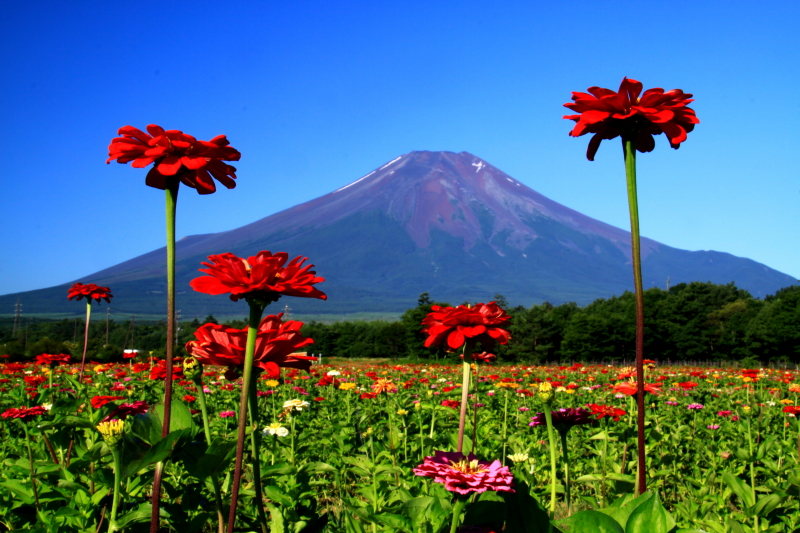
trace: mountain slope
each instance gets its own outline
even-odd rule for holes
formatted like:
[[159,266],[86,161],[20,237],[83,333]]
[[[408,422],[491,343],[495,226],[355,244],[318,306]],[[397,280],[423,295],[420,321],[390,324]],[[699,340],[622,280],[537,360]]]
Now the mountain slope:
[[[195,293],[187,286],[209,254],[231,252],[243,257],[264,249],[308,256],[326,282],[319,287],[330,296],[327,302],[293,298],[289,303],[298,312],[400,311],[413,305],[421,291],[452,303],[487,300],[500,291],[511,303],[528,305],[540,301],[585,303],[632,289],[629,233],[581,214],[547,198],[470,153],[414,152],[403,155],[336,191],[230,231],[184,238],[177,243],[178,306],[185,316],[244,312],[242,305],[230,302],[224,297],[211,297]],[[733,282],[757,296],[764,296],[796,280],[753,261],[718,252],[687,252],[642,238],[644,287],[691,281]],[[86,277],[81,280],[111,286],[121,309],[152,313],[164,312],[165,252],[161,248]],[[0,305],[23,298],[27,313],[74,309],[74,305],[65,305],[65,286],[0,297]]]

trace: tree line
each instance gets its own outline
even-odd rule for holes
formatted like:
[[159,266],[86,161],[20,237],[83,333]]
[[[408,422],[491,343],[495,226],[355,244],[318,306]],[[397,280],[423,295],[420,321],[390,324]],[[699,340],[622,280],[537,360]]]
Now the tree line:
[[[645,291],[645,353],[647,358],[665,362],[691,361],[742,362],[747,365],[766,364],[800,364],[800,286],[787,287],[763,299],[757,299],[733,285],[694,282],[678,284],[667,290],[652,288]],[[547,302],[529,307],[509,307],[505,298],[498,294],[494,300],[512,316],[512,339],[507,346],[497,346],[494,353],[502,360],[530,363],[602,362],[615,363],[633,360],[635,355],[635,307],[633,293],[627,292],[620,296],[597,300],[583,308],[571,303],[553,305]],[[451,305],[446,302],[434,302],[428,293],[422,293],[416,307],[406,311],[398,321],[343,321],[330,324],[312,321],[303,327],[303,334],[316,340],[309,353],[338,358],[379,358],[445,361],[459,356],[424,347],[420,323],[434,305]],[[35,322],[29,326],[26,340],[12,334],[10,323],[0,325],[0,351],[16,359],[29,358],[41,353],[70,353],[81,356],[83,324],[77,331],[74,320]],[[119,359],[124,348],[135,348],[162,357],[166,340],[165,322],[139,322],[132,333],[131,324],[111,321],[106,335],[106,321],[90,324],[89,358],[102,361]],[[181,322],[178,338],[179,348],[192,338],[201,321]],[[242,320],[229,324],[242,329],[246,323]],[[217,322],[212,315],[202,322]]]

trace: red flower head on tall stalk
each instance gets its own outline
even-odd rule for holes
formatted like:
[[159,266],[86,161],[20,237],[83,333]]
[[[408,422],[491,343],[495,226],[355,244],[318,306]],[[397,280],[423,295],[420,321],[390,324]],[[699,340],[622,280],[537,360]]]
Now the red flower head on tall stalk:
[[68,364],[71,359],[71,355],[67,354],[41,354],[36,356],[35,360],[35,364],[40,365],[48,365],[48,366],[57,364],[62,365]]
[[[282,322],[282,314],[266,316],[259,323],[254,356],[254,366],[266,372],[271,377],[280,377],[280,368],[295,368],[308,371],[315,358],[294,353],[315,342],[310,338],[306,338],[299,332],[304,323],[297,321]],[[237,329],[210,323],[202,326],[194,333],[197,340],[186,343],[186,351],[204,365],[218,365],[241,369],[244,365],[247,336],[247,328]]]
[[276,301],[283,295],[315,298],[326,300],[327,296],[312,285],[325,281],[323,277],[317,277],[312,265],[302,266],[308,258],[298,256],[287,264],[288,254],[281,252],[274,254],[268,251],[261,251],[255,256],[240,258],[230,253],[209,256],[210,263],[201,263],[209,268],[199,270],[209,275],[193,279],[190,284],[194,290],[211,295],[230,293],[230,299],[234,301],[251,298],[267,303]]
[[101,300],[105,300],[109,304],[113,296],[109,287],[102,287],[95,284],[88,284],[76,283],[68,289],[68,300],[74,300],[79,301],[85,297],[89,301],[93,299],[100,303]]
[[653,135],[664,133],[669,140],[671,146],[676,149],[687,139],[687,133],[692,131],[695,124],[699,123],[694,111],[687,105],[693,101],[692,96],[677,88],[666,92],[660,88],[650,89],[642,93],[643,85],[638,81],[625,77],[622,82],[618,91],[597,87],[590,87],[587,93],[573,91],[572,102],[563,105],[579,114],[563,116],[577,123],[570,133],[574,138],[589,133],[594,133],[587,150],[587,158],[592,161],[602,140],[615,138],[621,135],[635,138],[635,147],[640,152],[651,152],[655,146]]
[[510,316],[493,301],[487,304],[479,303],[473,307],[465,306],[452,307],[432,306],[432,310],[421,323],[425,328],[421,331],[428,335],[424,345],[427,347],[445,344],[450,350],[455,350],[464,345],[466,341],[480,342],[485,349],[493,349],[495,342],[505,345],[510,338],[510,333],[506,328],[510,323]]
[[220,135],[208,141],[200,141],[178,130],[166,130],[156,125],[147,125],[149,134],[131,126],[124,126],[117,131],[120,136],[110,142],[108,164],[114,159],[123,164],[133,161],[132,166],[136,168],[144,168],[152,163],[156,163],[146,176],[146,184],[151,187],[166,190],[166,177],[177,176],[183,184],[197,190],[198,194],[210,194],[216,192],[215,179],[229,189],[235,188],[236,169],[222,161],[239,161],[241,154],[232,147],[224,135]]

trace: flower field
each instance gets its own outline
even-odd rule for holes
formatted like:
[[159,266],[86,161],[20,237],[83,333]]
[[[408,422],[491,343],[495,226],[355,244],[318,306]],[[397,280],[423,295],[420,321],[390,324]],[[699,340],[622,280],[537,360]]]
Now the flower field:
[[[473,367],[461,463],[442,454],[457,447],[462,365],[314,365],[309,372],[285,368],[279,378],[264,372],[255,381],[259,426],[246,431],[260,441],[258,461],[266,519],[272,532],[435,532],[456,526],[452,515],[462,515],[461,531],[556,531],[796,531],[800,525],[798,490],[800,486],[800,429],[795,415],[800,411],[800,376],[796,371],[698,368],[647,366],[646,447],[648,492],[634,500],[636,432],[634,369],[602,366],[536,367],[495,365],[479,361]],[[114,500],[115,472],[120,472],[115,529],[147,531],[150,520],[150,497],[157,463],[164,463],[161,503],[162,525],[185,533],[217,530],[216,496],[225,510],[230,500],[241,378],[222,366],[186,367],[187,376],[176,368],[170,433],[161,437],[164,365],[136,359],[125,364],[87,365],[81,383],[78,364],[44,358],[35,363],[2,363],[2,458],[0,522],[7,530],[106,531]],[[250,462],[243,472],[236,531],[259,531],[259,515]],[[554,431],[548,432],[542,410],[551,404]],[[554,444],[556,484],[552,485],[550,442]],[[555,521],[551,523],[545,510],[555,503]]]

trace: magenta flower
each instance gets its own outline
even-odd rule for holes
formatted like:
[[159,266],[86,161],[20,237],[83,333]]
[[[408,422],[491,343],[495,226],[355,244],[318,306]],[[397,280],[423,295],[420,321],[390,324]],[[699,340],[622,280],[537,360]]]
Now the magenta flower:
[[696,403],[692,403],[687,406],[687,409],[694,410],[700,410],[704,408],[704,405]]
[[223,411],[219,413],[219,416],[223,418],[233,417],[236,415],[235,411],[227,410],[229,411]]
[[500,462],[496,460],[492,462],[480,461],[472,454],[466,456],[458,452],[451,452],[435,451],[435,455],[426,457],[423,464],[412,470],[417,476],[432,477],[436,483],[443,483],[446,490],[464,495],[474,492],[482,493],[488,490],[506,492],[516,492],[513,488],[513,476],[507,467],[502,466]]
[[714,424],[710,425],[708,425],[707,428],[712,430],[716,430],[720,428],[720,425]]
[[[585,409],[579,408],[563,408],[552,411],[552,417],[553,427],[561,432],[567,431],[573,427],[579,425],[591,424],[595,421],[591,416],[591,412]],[[537,413],[531,420],[528,426],[546,426],[546,421],[544,413]]]

